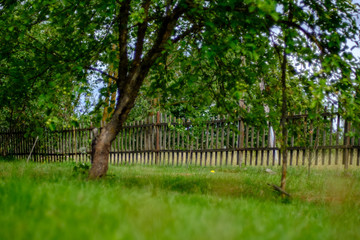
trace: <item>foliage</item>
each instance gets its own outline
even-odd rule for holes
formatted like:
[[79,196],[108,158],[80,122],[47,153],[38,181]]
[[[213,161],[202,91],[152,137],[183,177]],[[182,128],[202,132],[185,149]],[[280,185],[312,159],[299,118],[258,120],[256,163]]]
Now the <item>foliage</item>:
[[[282,98],[280,82],[281,75],[280,66],[283,60],[282,51],[286,52],[288,58],[286,80],[288,99],[287,107],[289,115],[308,112],[315,125],[324,107],[331,108],[333,104],[345,118],[354,120],[358,108],[356,94],[359,84],[358,70],[359,58],[353,56],[351,46],[359,41],[359,33],[355,19],[358,15],[358,6],[341,1],[332,2],[306,1],[300,2],[280,1],[274,5],[252,5],[254,15],[245,19],[240,13],[219,11],[202,17],[205,25],[202,35],[192,35],[179,43],[169,46],[169,50],[154,67],[142,89],[142,95],[158,99],[157,109],[161,109],[176,117],[207,120],[211,117],[224,114],[236,116],[240,115],[253,124],[266,124],[266,119],[276,122],[280,117]],[[149,109],[149,105],[144,107],[144,97],[141,100],[140,109]],[[331,12],[329,16],[321,10],[326,8]],[[250,24],[260,20],[251,18],[261,18],[261,24]],[[245,108],[239,107],[239,100],[244,102]],[[265,14],[274,11],[270,17]],[[339,32],[343,33],[341,38]]]
[[[116,137],[141,91],[147,92],[177,117],[198,118],[202,119],[224,114],[240,115],[248,122],[264,125],[269,118],[281,124],[285,139],[287,115],[306,109],[315,120],[318,110],[335,102],[340,113],[346,118],[359,123],[359,59],[353,56],[351,46],[360,43],[359,27],[356,22],[360,7],[348,1],[308,0],[297,1],[291,0],[228,0],[224,1],[190,0],[165,1],[159,0],[136,0],[108,1],[90,0],[73,3],[69,1],[6,1],[0,5],[0,31],[8,33],[1,36],[0,56],[0,100],[5,104],[0,116],[5,116],[5,122],[24,123],[27,117],[39,121],[43,118],[52,129],[57,124],[76,124],[77,116],[71,115],[81,96],[88,91],[91,79],[98,73],[103,85],[111,79],[116,82],[101,89],[102,101],[106,102],[106,97],[117,92],[116,104],[108,109],[112,116],[94,145],[100,148],[94,148],[95,168],[105,169],[106,157],[102,162],[96,160],[108,154],[99,146],[108,146]],[[101,70],[115,65],[114,76]],[[239,101],[243,101],[245,106],[238,107]],[[25,110],[34,111],[24,115]],[[287,147],[283,139],[282,146]]]
[[[279,89],[279,49],[285,47],[289,58],[288,87],[291,98],[289,111],[293,112],[318,110],[324,104],[339,102],[339,110],[350,119],[356,118],[358,100],[354,93],[358,91],[358,59],[352,55],[350,41],[357,43],[359,39],[355,18],[357,6],[344,1],[244,1],[222,1],[222,3],[198,1],[183,19],[179,19],[178,28],[186,30],[191,25],[204,29],[190,34],[176,43],[168,45],[165,52],[153,67],[141,93],[159,99],[158,106],[164,108],[177,117],[198,118],[239,112],[239,99],[244,100],[251,113],[240,113],[251,120],[267,117],[262,105],[270,107],[270,117],[278,117],[281,95]],[[66,1],[52,2],[41,2],[26,1],[22,4],[8,2],[2,3],[0,27],[6,33],[1,40],[1,100],[3,107],[4,122],[13,122],[20,125],[31,119],[44,122],[53,127],[64,121],[75,124],[77,118],[72,114],[80,96],[86,96],[89,92],[88,66],[118,66],[120,60],[112,46],[118,42],[114,18],[119,10],[115,2],[104,3],[94,0],[74,4]],[[131,7],[129,37],[128,54],[133,53],[139,24],[144,23],[144,9],[139,1],[131,1]],[[153,1],[146,34],[146,41],[153,42],[152,32],[160,23],[160,18],[165,12],[165,2]],[[139,109],[156,107],[139,101]],[[287,18],[290,11],[293,16],[291,21]],[[285,40],[282,33],[286,30],[288,35]],[[243,10],[251,13],[244,17]],[[262,81],[265,91],[259,88]],[[150,45],[144,45],[146,53]],[[94,78],[107,77],[100,74]],[[108,91],[99,91],[105,96]]]

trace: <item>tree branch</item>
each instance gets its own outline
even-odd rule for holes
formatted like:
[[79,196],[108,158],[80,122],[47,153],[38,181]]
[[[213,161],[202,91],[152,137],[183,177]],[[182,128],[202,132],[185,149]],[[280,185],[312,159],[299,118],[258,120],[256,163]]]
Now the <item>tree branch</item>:
[[304,33],[307,37],[315,43],[320,50],[323,55],[325,52],[325,48],[322,44],[316,37],[314,34],[309,32],[302,27],[298,24],[291,21],[286,21],[282,20],[278,22],[281,23],[282,23],[291,27],[293,27],[299,30]]
[[194,33],[201,29],[203,26],[203,24],[196,24],[198,25],[194,25],[190,28],[189,28],[181,34],[176,37],[173,39],[172,40],[173,43],[176,43],[183,39],[187,36],[191,34],[192,33]]
[[117,81],[118,79],[119,78],[114,77],[103,71],[92,67],[87,67],[88,70],[92,70],[100,73],[103,75],[107,76],[109,78],[113,79]]
[[137,66],[140,62],[143,51],[144,40],[146,32],[148,25],[147,19],[148,17],[148,12],[150,5],[151,1],[149,0],[144,0],[143,5],[142,7],[144,8],[145,18],[144,22],[139,25],[137,33],[137,40],[135,48],[133,65]]
[[120,60],[119,65],[119,71],[118,73],[119,79],[117,79],[117,85],[119,89],[121,89],[123,85],[128,74],[128,62],[129,62],[127,53],[128,33],[128,23],[130,11],[130,0],[127,0],[123,1],[120,8],[118,25],[119,35],[119,56]]
[[165,45],[170,38],[173,31],[175,27],[176,23],[181,16],[182,14],[186,12],[186,10],[182,5],[182,3],[179,3],[175,8],[170,16],[167,16],[163,17],[161,26],[158,30],[156,35],[158,36],[154,44],[144,58],[141,64],[145,71],[148,67],[149,69],[153,63],[161,53],[164,48]]

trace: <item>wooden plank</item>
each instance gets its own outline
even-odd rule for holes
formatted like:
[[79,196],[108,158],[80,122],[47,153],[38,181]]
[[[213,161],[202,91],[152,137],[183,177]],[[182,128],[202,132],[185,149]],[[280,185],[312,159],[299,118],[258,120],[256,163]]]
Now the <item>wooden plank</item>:
[[18,159],[19,159],[20,153],[19,155],[20,151],[20,142],[19,133],[19,129],[17,128],[14,130],[16,131],[15,134],[15,140],[16,140],[14,148],[15,150],[15,158]]
[[[297,167],[299,164],[299,152],[301,151],[297,150],[296,151],[296,163],[295,163]],[[297,131],[297,144],[299,144],[301,139],[300,136],[301,136],[299,131],[298,133]],[[295,124],[299,124],[300,122],[298,121],[296,122],[295,123]]]
[[145,162],[145,153],[143,152],[144,150],[144,120],[141,120],[137,123],[139,123],[138,134],[138,148],[140,152],[138,155],[138,162],[141,166],[142,163],[144,166]]
[[0,131],[0,154],[3,155],[5,151],[4,146],[4,141],[5,143],[4,136],[4,129],[1,128]]
[[313,132],[314,130],[312,121],[310,122],[309,139],[309,147],[310,145],[308,164],[309,168],[310,168],[312,163],[313,151],[315,148],[313,144],[313,137],[314,133]]
[[[213,131],[214,125],[212,124],[208,126],[210,126],[210,143],[209,148],[212,149],[214,148],[214,138]],[[209,166],[212,166],[213,158],[213,152],[210,152],[210,161]]]
[[[132,131],[132,143],[133,151],[137,151],[137,130],[138,130],[136,126],[137,122],[134,122],[133,125],[134,127]],[[132,154],[133,161],[131,162],[134,164],[136,164],[137,158],[137,154],[136,152]]]
[[[259,142],[260,144],[260,138],[259,140],[260,136],[260,133],[258,129],[256,132],[256,147],[258,148],[260,147]],[[258,158],[259,152],[257,149],[255,152],[256,157],[255,155],[255,165],[258,165]]]
[[135,127],[136,123],[134,120],[134,122],[130,122],[125,125],[129,128],[127,129],[126,130],[126,143],[127,148],[126,152],[127,164],[135,164],[136,144],[136,134],[137,128]]
[[[355,137],[353,137],[355,136],[351,137],[350,142],[351,147],[350,152],[350,165],[353,165],[354,149],[353,147],[355,143]],[[355,130],[355,129],[351,127],[351,128],[352,130],[350,131],[354,132]],[[351,126],[351,122],[350,121],[350,126]]]
[[118,138],[119,144],[118,152],[119,156],[119,164],[121,165],[123,162],[123,152],[122,154],[123,147],[123,128],[121,128],[119,134],[118,133],[119,137],[119,140]]
[[[123,164],[125,165],[129,163],[128,158],[128,134],[129,128],[124,128],[123,137],[124,144],[123,147],[124,154],[123,155]],[[124,123],[124,126],[127,127],[128,125],[128,123]]]
[[[78,147],[80,148],[78,148],[79,152],[79,158],[81,162],[84,162],[82,151],[82,132],[81,130],[82,125],[80,123],[79,127],[80,129],[77,129],[78,137],[78,145],[79,143]],[[63,153],[63,150],[62,151]]]
[[[215,124],[216,131],[215,142],[215,149],[218,149],[219,135],[219,125],[220,123],[218,122],[216,123]],[[219,165],[218,164],[218,153],[219,152],[215,151],[215,166]],[[218,115],[217,120],[219,120],[219,116]]]
[[130,146],[129,151],[129,158],[132,165],[136,164],[135,163],[135,153],[136,149],[135,147],[136,131],[135,122],[130,122],[129,125],[130,125],[129,134],[129,140]]
[[189,161],[189,157],[190,153],[189,151],[191,151],[190,140],[190,134],[188,129],[187,128],[186,135],[186,151],[187,149],[186,154],[185,163],[188,167],[189,162],[187,161]]
[[[48,130],[48,136],[47,134],[48,140],[47,138],[48,144],[48,150],[49,158],[49,162],[53,162],[53,156],[51,155],[52,151],[52,144],[51,146],[52,141],[51,143],[52,137],[52,132],[51,134],[50,130]],[[25,139],[25,145],[24,147],[26,148],[24,148],[26,155],[27,153],[28,139]]]
[[[221,144],[220,148],[223,149],[224,147],[224,134],[225,130],[224,127],[225,129],[224,123],[222,123],[219,125],[221,128],[221,140],[220,144]],[[224,165],[223,164],[223,152],[220,152],[220,166]]]
[[131,131],[133,130],[132,127],[131,123],[130,122],[126,124],[128,125],[126,126],[130,126],[129,127],[127,130],[127,136],[126,140],[127,144],[127,162],[130,166],[131,164],[131,158],[132,144],[131,146],[132,135]]
[[[261,145],[264,149],[265,147],[265,141],[266,129],[264,126],[262,134],[262,143]],[[264,164],[264,150],[261,150],[261,166],[265,165]]]
[[[273,152],[273,165],[275,165],[275,161],[278,161],[278,165],[282,164],[281,163],[281,152],[280,150],[276,150],[274,149]],[[273,138],[274,142],[273,145],[276,147],[273,147],[276,148],[277,144],[276,145],[277,138],[275,130],[273,128],[274,140]]]
[[150,159],[150,164],[153,165],[154,163],[154,151],[156,148],[156,133],[155,120],[155,116],[152,116],[151,119],[151,127],[150,134],[151,132],[149,143],[150,143],[150,147],[149,152],[151,160]]
[[[172,120],[172,121],[174,125],[174,129],[170,131],[172,132],[172,144],[172,146],[171,144],[170,149],[174,150],[176,145],[176,128],[175,126],[176,120],[175,116]],[[175,165],[175,152],[173,152],[172,155],[172,162],[173,164],[171,165]],[[176,165],[178,165],[177,163]]]
[[[326,127],[323,127],[322,136],[322,146],[326,146]],[[322,151],[322,165],[326,164],[325,163],[325,156],[326,152],[325,147]],[[327,119],[325,118],[327,118],[325,114],[324,117],[324,124],[325,124]],[[324,111],[326,112],[327,111],[326,106]]]
[[[171,148],[171,128],[169,126],[171,125],[171,115],[169,115],[169,116],[166,120],[168,124],[166,126],[167,133],[168,137],[167,142],[167,149],[170,150]],[[171,159],[171,154],[169,151],[167,155],[168,164],[169,166],[171,161],[171,165],[174,165],[174,161],[175,160]],[[168,125],[169,123],[170,125]]]
[[[141,127],[139,129],[140,133],[139,131],[139,150],[142,151],[144,150],[144,129],[143,124],[144,126],[144,120],[141,120],[140,123]],[[144,164],[145,166],[145,152],[144,154],[140,154],[140,160],[139,162]]]
[[[183,131],[181,133],[181,149],[184,150],[185,148],[185,133],[183,128]],[[181,155],[181,165],[185,164],[184,163],[184,152],[182,152]],[[186,126],[185,125],[185,121],[183,118],[182,123],[183,123],[182,127]]]
[[320,133],[320,129],[321,128],[317,127],[316,132],[315,147],[316,148],[315,153],[315,165],[318,165],[318,161],[319,151],[318,146],[319,148]]
[[160,112],[157,112],[156,119],[156,125],[154,126],[155,128],[155,136],[156,134],[155,139],[156,143],[155,148],[155,164],[156,166],[159,162],[159,158],[160,144],[160,130],[158,125],[160,122]]
[[86,133],[85,128],[83,123],[82,126],[83,129],[81,129],[81,153],[83,161],[84,162],[86,162],[87,161],[85,151],[86,153],[86,146],[85,148],[86,144],[85,142],[86,140]]
[[88,153],[91,151],[91,141],[92,143],[91,138],[91,131],[93,130],[87,129],[87,141],[86,145],[87,159],[90,164],[91,162],[91,154]]
[[[141,145],[140,141],[141,129],[141,121],[137,121],[137,125],[138,125],[136,128],[136,150],[139,151],[140,151]],[[136,153],[136,164],[141,163],[141,154]]]
[[[163,125],[162,128],[162,133],[163,131],[162,135],[163,143],[161,147],[161,149],[165,149],[166,151],[167,147],[167,140],[168,136],[167,131],[167,125]],[[164,151],[163,155],[162,160],[163,165],[165,165],[167,161],[166,157],[166,153]],[[162,122],[167,123],[167,117],[166,113],[163,119],[162,117]]]
[[[340,125],[340,116],[341,115],[337,114],[337,125],[336,138],[335,142],[336,140],[336,145],[339,145],[339,141]],[[338,163],[338,156],[339,152],[337,148],[335,151],[335,165],[339,164]]]
[[[303,139],[305,139],[304,147],[305,146],[307,145],[307,141],[306,143],[308,129],[307,118],[304,118],[303,123],[304,128],[303,129]],[[306,150],[305,148],[302,152],[302,163],[303,167],[305,164],[306,154]]]
[[[293,150],[290,150],[290,164],[288,165],[292,166],[293,164]],[[293,146],[294,148],[294,136],[291,136],[291,144],[290,142],[292,148]]]
[[[123,147],[125,148],[123,148],[124,154],[124,162],[122,163],[127,164],[129,163],[128,158],[128,153],[127,153],[129,149],[128,148],[128,134],[129,128],[125,128],[124,129],[124,133],[123,137],[124,143]],[[125,127],[128,126],[128,123],[124,123],[124,125]]]
[[344,168],[347,169],[348,169],[349,161],[349,150],[348,148],[350,144],[350,137],[347,136],[348,132],[350,132],[351,126],[350,122],[347,120],[345,120],[345,122],[344,127],[345,125],[344,134],[344,144],[343,144],[345,148],[343,150],[343,160]]
[[[193,140],[194,142],[193,132],[192,128],[188,130],[188,143],[190,144],[188,148],[190,152],[189,153],[189,165],[192,165],[193,163],[193,151],[194,145]],[[190,136],[190,140],[189,138]]]
[[[199,150],[199,138],[197,135],[195,138],[196,142],[195,145],[196,143],[195,149],[198,150]],[[199,165],[198,162],[198,153],[196,150],[195,155],[195,160],[194,165]]]
[[[204,150],[204,140],[205,134],[207,135],[205,131],[206,131],[207,127],[207,124],[206,127],[203,127],[201,133],[201,142],[200,146],[201,150]],[[200,166],[203,166],[203,152],[200,152]]]
[[232,167],[234,163],[234,157],[235,153],[234,149],[236,148],[235,144],[235,140],[236,136],[235,131],[231,131],[232,137],[232,142],[231,149],[232,147],[231,158],[231,163]]
[[[123,150],[122,157],[122,164],[127,164],[127,152],[126,154],[127,148],[127,130],[128,130],[127,128],[123,128],[122,135],[122,152]],[[128,123],[124,123],[123,126],[125,127],[127,124]]]
[[[150,131],[150,126],[145,126],[144,129],[145,130],[144,134],[144,138],[145,150],[149,151],[150,147],[150,139],[149,141],[150,136],[149,136],[151,129]],[[149,166],[150,163],[150,153],[148,152],[146,152],[146,161]],[[149,124],[150,122],[150,120],[149,116],[146,120],[146,124]]]
[[[180,133],[178,129],[177,132],[177,141],[176,143],[177,149],[180,148]],[[181,162],[180,158],[180,154],[178,151],[177,156],[177,166],[179,166]]]
[[[330,128],[329,132],[330,130],[329,135],[329,146],[332,146],[333,129],[333,116],[331,116],[330,119]],[[331,150],[330,148],[329,153],[328,165],[331,165],[332,155],[332,148]]]
[[[206,130],[206,138],[205,147],[203,149],[205,150],[209,148],[209,137],[210,125],[211,124],[207,123]],[[207,164],[207,160],[208,152],[205,152],[204,157],[205,157],[204,160],[204,166],[208,165]]]
[[[65,149],[65,153],[67,157],[68,160],[72,161],[71,157],[70,156],[70,146],[71,142],[70,144],[69,139],[70,132],[66,130],[70,130],[66,127],[64,127],[63,130],[65,131],[64,134]],[[50,132],[49,133],[50,135]]]
[[227,126],[226,139],[226,143],[225,147],[227,150],[225,154],[226,154],[225,157],[225,162],[226,160],[225,164],[227,167],[228,163],[228,155],[230,147],[230,126],[229,121],[226,126]]
[[129,138],[130,148],[129,150],[133,152],[129,153],[130,157],[131,164],[134,165],[135,163],[135,155],[136,147],[135,143],[136,137],[136,127],[134,127],[136,123],[135,122],[131,122],[130,125]]
[[17,156],[18,144],[17,134],[17,130],[15,127],[13,130],[13,141],[14,139],[12,146],[13,156],[16,160]]
[[360,164],[360,138],[359,136],[357,147],[358,145],[359,148],[357,148],[357,166],[359,166]]
[[[81,158],[80,145],[80,138],[78,129],[74,127],[75,139],[76,139],[75,143],[76,149],[76,157],[78,162],[81,162]],[[60,140],[60,146],[59,151],[61,149],[62,149],[61,145],[62,145],[61,141],[63,140]],[[62,139],[62,132],[60,132],[60,139]],[[61,150],[60,155],[59,154],[61,160],[62,151],[63,150]]]
[[[271,132],[272,128],[270,122],[268,124],[268,136],[267,141],[268,139],[267,145],[270,149],[272,140],[271,137],[272,132],[271,134]],[[270,162],[270,156],[271,152],[270,151],[272,150],[268,150],[267,153],[266,165],[269,166]]]
[[[135,163],[135,153],[134,151],[136,151],[136,127],[132,127],[130,131],[130,139],[131,147],[131,151],[133,151],[131,154],[131,164],[134,165]],[[135,126],[136,122],[132,122],[131,125],[131,126]]]
[[249,147],[248,144],[249,128],[248,124],[247,126],[246,124],[245,131],[245,145],[244,143],[245,151],[245,165],[247,165],[247,152],[246,148]]
[[74,156],[76,162],[78,162],[77,151],[77,138],[76,134],[75,127],[73,127],[73,147],[75,155]]
[[[237,141],[237,147],[239,148],[243,148],[244,146],[244,136],[245,128],[244,123],[241,117],[240,120],[238,122],[238,132],[239,130]],[[243,151],[237,151],[237,166],[238,164],[240,168],[243,162]]]
[[[66,157],[66,160],[71,161],[71,159],[69,153],[69,142],[68,138],[69,132],[66,131],[67,129],[66,125],[63,129],[64,133],[63,134],[64,143],[64,147],[63,151]],[[48,131],[47,135],[48,135],[51,133]],[[45,141],[49,142],[48,140]]]
[[[255,147],[254,146],[254,135],[255,129],[252,125],[251,130],[251,148]],[[250,165],[252,165],[253,156],[253,152],[251,149],[250,151]]]

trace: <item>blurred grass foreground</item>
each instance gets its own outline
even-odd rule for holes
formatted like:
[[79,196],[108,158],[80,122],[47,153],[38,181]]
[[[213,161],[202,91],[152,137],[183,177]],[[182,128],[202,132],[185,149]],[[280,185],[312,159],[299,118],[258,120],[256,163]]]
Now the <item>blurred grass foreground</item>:
[[268,174],[265,167],[248,167],[244,168],[232,167],[221,168],[211,167],[174,167],[130,165],[124,166],[110,166],[108,177],[95,181],[87,181],[88,167],[73,163],[61,163],[41,164],[15,160],[11,161],[0,160],[0,239],[181,239],[360,239],[360,169],[352,169],[345,172],[339,169],[314,169],[309,177],[306,168],[296,167],[289,168],[287,190],[293,197],[284,201],[266,183],[280,183],[280,168],[270,167],[276,174]]

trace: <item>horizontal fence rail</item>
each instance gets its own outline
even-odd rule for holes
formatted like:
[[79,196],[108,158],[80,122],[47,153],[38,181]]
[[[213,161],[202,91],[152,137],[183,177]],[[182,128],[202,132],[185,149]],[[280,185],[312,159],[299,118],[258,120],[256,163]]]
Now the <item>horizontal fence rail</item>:
[[[112,144],[109,159],[111,164],[147,164],[180,165],[220,166],[229,165],[233,166],[250,165],[281,165],[281,153],[277,139],[279,136],[270,125],[257,127],[245,122],[240,118],[234,121],[218,118],[202,123],[193,123],[158,113],[158,114],[145,120],[125,124]],[[288,117],[288,165],[338,165],[346,163],[350,165],[359,166],[360,162],[360,138],[347,133],[360,131],[349,122],[344,120],[336,113],[324,113],[316,124],[305,114],[296,115]],[[90,162],[91,150],[91,144],[95,131],[100,129],[79,127],[54,131],[44,130],[34,148],[35,137],[27,137],[24,131],[16,130],[0,131],[0,153],[4,156],[10,156],[18,158],[27,158],[34,146],[31,156],[31,161],[47,161],[51,162],[64,161]]]

